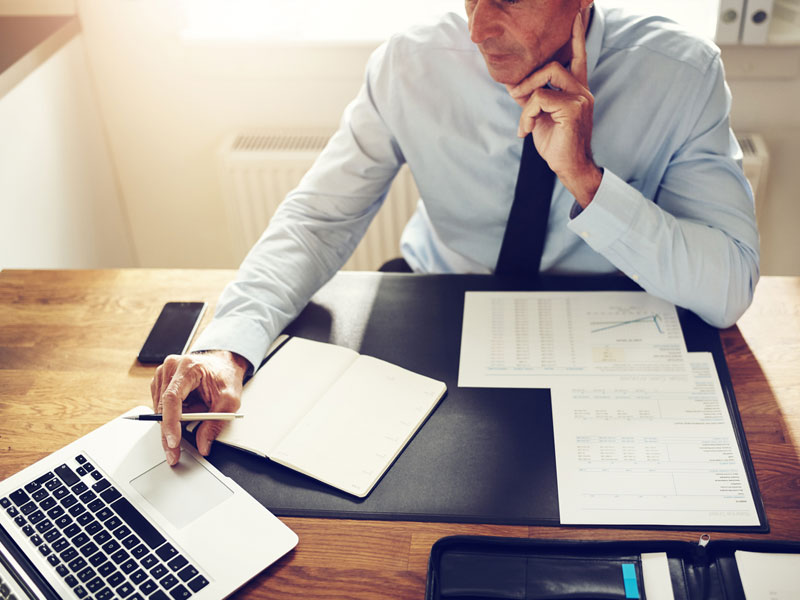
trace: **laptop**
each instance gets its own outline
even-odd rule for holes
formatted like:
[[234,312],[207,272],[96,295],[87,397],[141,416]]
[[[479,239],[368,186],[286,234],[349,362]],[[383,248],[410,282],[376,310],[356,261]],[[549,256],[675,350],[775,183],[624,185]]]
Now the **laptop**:
[[[170,468],[162,450],[159,423],[127,420],[117,418],[0,483],[0,599],[120,598],[135,600],[219,599],[228,596],[295,546],[299,537],[256,500],[197,453],[191,445],[183,441],[180,463]],[[149,413],[150,409],[139,407],[122,416]]]

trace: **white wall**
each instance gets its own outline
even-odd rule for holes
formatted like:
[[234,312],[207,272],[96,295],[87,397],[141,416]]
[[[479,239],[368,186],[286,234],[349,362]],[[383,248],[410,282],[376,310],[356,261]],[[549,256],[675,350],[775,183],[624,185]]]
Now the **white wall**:
[[[345,106],[360,86],[364,64],[375,43],[324,45],[206,42],[182,40],[181,3],[176,0],[141,0],[134,2],[99,0],[78,0],[78,10],[84,30],[90,63],[132,229],[133,241],[141,266],[235,267],[217,176],[216,151],[224,137],[240,127],[335,127]],[[800,238],[792,230],[792,223],[798,223],[796,190],[800,175],[795,166],[800,150],[800,114],[795,110],[800,84],[797,73],[752,80],[747,70],[749,53],[732,59],[739,74],[730,81],[734,94],[733,124],[737,130],[765,131],[774,155],[768,209],[762,219],[764,243],[762,271],[769,274],[800,274]],[[462,3],[452,0],[457,11]]]
[[84,268],[133,266],[135,262],[127,226],[87,67],[82,36],[74,38],[0,99],[0,268]]

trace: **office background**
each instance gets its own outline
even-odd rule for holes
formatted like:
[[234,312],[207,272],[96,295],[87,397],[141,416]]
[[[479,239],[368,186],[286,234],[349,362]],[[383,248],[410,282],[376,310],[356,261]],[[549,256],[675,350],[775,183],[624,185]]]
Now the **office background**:
[[[447,10],[463,11],[462,0],[408,1],[405,14],[387,12],[389,4],[357,0],[297,2],[250,2],[263,11],[242,30],[247,1],[221,3],[217,0],[0,0],[0,26],[6,14],[77,14],[74,32],[45,58],[12,83],[0,81],[0,268],[210,267],[236,267],[239,258],[235,228],[229,226],[230,215],[220,181],[220,147],[231,134],[255,127],[295,131],[335,129],[343,109],[360,87],[366,58],[385,36],[403,23]],[[800,202],[800,24],[796,36],[782,34],[759,46],[723,45],[723,56],[733,97],[732,123],[737,133],[758,133],[766,140],[770,157],[766,187],[758,199],[764,275],[800,275]],[[637,5],[650,9],[662,3],[667,14],[683,7],[690,28],[713,36],[719,0],[651,0]],[[302,7],[303,13],[290,13],[290,4]]]

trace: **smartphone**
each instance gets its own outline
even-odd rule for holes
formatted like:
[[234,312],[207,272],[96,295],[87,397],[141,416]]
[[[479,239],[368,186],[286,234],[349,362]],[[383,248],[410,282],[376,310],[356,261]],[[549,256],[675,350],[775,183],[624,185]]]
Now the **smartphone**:
[[138,355],[139,362],[149,364],[161,364],[169,354],[181,354],[186,351],[204,313],[206,308],[206,302],[169,302],[164,305]]

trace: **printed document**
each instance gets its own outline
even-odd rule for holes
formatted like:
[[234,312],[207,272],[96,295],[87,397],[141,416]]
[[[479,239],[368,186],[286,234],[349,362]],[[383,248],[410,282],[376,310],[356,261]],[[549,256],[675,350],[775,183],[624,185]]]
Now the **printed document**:
[[578,377],[627,373],[688,374],[685,345],[675,305],[642,292],[466,292],[465,298],[458,385],[464,387],[498,387],[549,388],[564,380]]
[[757,526],[759,521],[734,431],[711,353],[692,353],[688,355],[691,375],[685,385],[675,385],[681,378],[670,375],[621,375],[615,378],[588,376],[565,380],[551,391],[560,516],[562,524],[713,526]]
[[735,557],[739,573],[747,600],[796,600],[800,589],[800,554],[763,553],[742,551],[735,551]]

